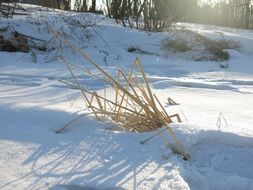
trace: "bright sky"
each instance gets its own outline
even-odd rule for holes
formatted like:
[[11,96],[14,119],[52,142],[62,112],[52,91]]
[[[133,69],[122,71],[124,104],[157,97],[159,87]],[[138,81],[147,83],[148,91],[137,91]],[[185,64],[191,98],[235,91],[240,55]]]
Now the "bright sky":
[[203,3],[214,4],[222,0],[201,0]]

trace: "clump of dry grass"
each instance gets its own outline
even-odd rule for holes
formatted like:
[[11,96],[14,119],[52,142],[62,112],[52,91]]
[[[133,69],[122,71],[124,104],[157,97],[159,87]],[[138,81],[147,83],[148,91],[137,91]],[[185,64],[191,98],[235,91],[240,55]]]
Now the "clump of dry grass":
[[[153,94],[150,87],[140,60],[137,58],[134,63],[132,70],[128,76],[121,70],[119,70],[117,80],[95,63],[91,63],[101,72],[102,76],[101,79],[111,86],[114,92],[114,99],[108,98],[106,96],[100,95],[96,92],[91,92],[82,87],[75,75],[72,69],[77,69],[82,71],[86,74],[91,75],[89,71],[76,66],[70,63],[62,56],[62,61],[66,64],[76,84],[71,84],[71,86],[78,88],[81,92],[84,98],[85,103],[87,106],[98,120],[110,120],[119,126],[123,127],[123,129],[134,132],[138,132],[151,131],[169,124],[173,122],[171,118],[167,113],[155,94]],[[83,56],[86,57],[79,49],[76,50]],[[137,71],[139,69],[141,75],[137,76]],[[178,114],[173,116],[174,117],[179,118]]]
[[238,42],[226,39],[221,35],[222,38],[218,40],[208,38],[202,34],[190,30],[184,29],[178,29],[170,31],[168,38],[163,41],[163,47],[167,50],[171,51],[174,53],[182,53],[189,52],[193,54],[192,59],[196,61],[224,61],[229,60],[230,56],[228,51],[226,50],[231,49],[237,49],[240,47]]
[[[169,116],[155,94],[153,94],[150,87],[142,65],[139,59],[137,58],[134,63],[131,71],[128,75],[123,70],[118,70],[117,80],[114,78],[107,72],[92,60],[81,50],[77,48],[67,40],[65,38],[65,41],[71,49],[72,49],[91,64],[98,72],[95,76],[91,71],[72,64],[62,56],[61,59],[66,65],[74,80],[74,83],[64,82],[80,90],[86,105],[94,116],[100,121],[112,121],[117,126],[125,130],[133,132],[139,132],[152,131],[164,127],[176,144],[177,153],[184,155],[184,159],[189,159],[189,155],[185,151],[183,146],[179,141],[173,131],[173,129],[167,125],[173,122],[171,118],[175,117],[180,123],[181,120],[178,114]],[[103,80],[106,84],[110,85],[113,90],[114,98],[107,98],[106,95],[100,95],[96,92],[91,92],[83,87],[79,82],[75,74],[75,68],[87,75]],[[168,141],[163,136],[161,132],[159,134],[168,145]],[[73,122],[72,121],[67,125],[63,129]],[[75,119],[81,118],[79,117]]]
[[180,40],[167,40],[169,39],[165,40],[164,45],[170,49],[171,49],[175,52],[186,52],[191,50],[192,48],[188,45],[187,41],[182,39]]

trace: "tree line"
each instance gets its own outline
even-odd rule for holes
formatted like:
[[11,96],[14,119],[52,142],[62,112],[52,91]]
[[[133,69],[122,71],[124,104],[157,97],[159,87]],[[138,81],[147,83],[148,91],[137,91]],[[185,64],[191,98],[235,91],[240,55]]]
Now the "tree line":
[[[169,26],[175,22],[188,22],[208,24],[218,25],[242,28],[251,29],[253,28],[253,0],[221,0],[214,4],[203,3],[199,0],[106,0],[106,11],[109,17],[111,17],[121,21],[125,25],[126,20],[130,27],[134,25],[133,20],[135,21],[135,25],[137,28],[141,26],[146,30],[151,30],[160,31]],[[138,22],[141,20],[142,22]]]
[[[193,22],[210,24],[226,26],[240,28],[253,29],[253,1],[251,0],[222,0],[217,3],[213,5],[207,4],[201,5],[203,6],[197,5],[199,6],[196,5],[190,8],[185,8],[187,9],[187,11],[191,11],[192,9],[192,14],[188,12],[187,12],[187,14],[188,18],[184,17],[183,20],[187,22]],[[190,5],[186,5],[188,6],[190,7]]]
[[[215,4],[201,3],[201,0],[22,0],[23,3],[30,3],[60,9],[68,10],[73,9],[77,11],[88,12],[104,12],[108,17],[113,18],[119,23],[121,23],[125,26],[139,28],[149,31],[161,31],[171,26],[172,23],[179,22],[189,22],[218,25],[250,29],[253,29],[253,0],[221,0]],[[104,9],[102,10],[97,10],[98,5]]]

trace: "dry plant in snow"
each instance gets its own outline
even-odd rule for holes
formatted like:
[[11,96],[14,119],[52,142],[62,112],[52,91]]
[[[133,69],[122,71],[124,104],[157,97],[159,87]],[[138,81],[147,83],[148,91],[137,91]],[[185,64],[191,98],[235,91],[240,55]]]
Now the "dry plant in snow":
[[[161,103],[155,94],[153,94],[150,87],[142,65],[139,59],[137,58],[134,63],[131,71],[128,75],[123,70],[118,70],[117,80],[114,78],[96,63],[85,53],[80,49],[75,46],[65,38],[64,39],[65,43],[73,50],[83,58],[96,69],[98,74],[93,74],[89,69],[80,67],[71,63],[62,55],[61,59],[66,65],[74,80],[74,83],[70,83],[66,81],[61,81],[80,90],[86,105],[89,109],[91,114],[95,116],[100,121],[112,121],[117,126],[124,130],[135,132],[153,131],[165,127],[162,131],[149,138],[141,143],[144,143],[155,136],[159,134],[167,144],[172,144],[163,136],[163,132],[167,131],[175,143],[174,152],[176,152],[183,155],[186,160],[191,157],[185,151],[183,146],[177,138],[169,124],[173,122],[171,118],[175,117],[180,123],[181,120],[178,114],[172,115],[168,115]],[[114,98],[107,98],[106,95],[100,95],[96,92],[92,92],[84,88],[80,83],[75,74],[76,69],[91,77],[99,78],[107,84],[110,85],[113,90]],[[68,126],[76,120],[85,115],[81,115],[56,132],[61,132]],[[57,32],[56,37],[60,37]],[[140,73],[138,77],[137,72]]]

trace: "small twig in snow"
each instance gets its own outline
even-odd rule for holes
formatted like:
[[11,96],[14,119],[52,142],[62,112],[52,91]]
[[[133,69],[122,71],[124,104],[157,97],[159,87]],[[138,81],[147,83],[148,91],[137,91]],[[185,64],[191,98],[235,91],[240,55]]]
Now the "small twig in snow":
[[185,115],[183,111],[184,110],[180,110],[186,121],[188,121],[188,120]]
[[222,122],[221,124],[222,118],[225,123],[228,128],[228,124],[227,121],[222,113],[220,112],[218,117],[216,125],[220,131],[221,126]]
[[83,114],[79,116],[72,120],[63,127],[57,130],[55,133],[60,133],[64,132],[65,129],[73,123],[78,120],[82,118],[83,117],[87,116],[88,115],[92,113],[85,113],[87,114]]

